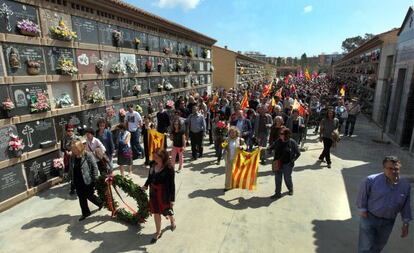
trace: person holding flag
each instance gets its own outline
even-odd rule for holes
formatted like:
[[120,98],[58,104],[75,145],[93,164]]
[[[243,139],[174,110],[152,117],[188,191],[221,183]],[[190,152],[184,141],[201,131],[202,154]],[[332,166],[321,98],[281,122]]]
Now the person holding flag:
[[234,126],[231,126],[228,131],[228,136],[227,140],[222,143],[222,147],[224,151],[225,163],[225,185],[224,192],[225,192],[230,189],[231,189],[231,180],[233,164],[233,161],[238,149],[246,149],[246,147],[243,139],[239,137],[240,134],[238,129]]

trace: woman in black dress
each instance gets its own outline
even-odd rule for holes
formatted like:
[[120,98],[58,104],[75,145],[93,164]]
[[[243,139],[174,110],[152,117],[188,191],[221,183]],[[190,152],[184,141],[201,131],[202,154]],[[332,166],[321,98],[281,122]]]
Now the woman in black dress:
[[147,190],[150,186],[149,203],[150,212],[153,214],[156,227],[156,231],[155,235],[151,241],[151,243],[155,243],[161,236],[161,215],[166,216],[170,221],[171,226],[170,227],[171,231],[175,230],[176,226],[174,216],[173,207],[175,199],[175,193],[174,170],[171,164],[167,151],[158,149],[153,154],[154,161],[151,165],[148,178],[142,189]]

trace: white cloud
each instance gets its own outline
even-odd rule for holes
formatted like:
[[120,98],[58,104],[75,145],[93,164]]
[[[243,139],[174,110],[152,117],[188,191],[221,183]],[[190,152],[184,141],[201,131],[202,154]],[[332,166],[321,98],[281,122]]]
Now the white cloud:
[[313,6],[311,5],[307,5],[309,6],[305,6],[304,9],[304,13],[308,13],[312,12],[313,8]]
[[173,8],[179,6],[185,10],[195,9],[200,2],[200,0],[156,0],[156,5],[161,8]]

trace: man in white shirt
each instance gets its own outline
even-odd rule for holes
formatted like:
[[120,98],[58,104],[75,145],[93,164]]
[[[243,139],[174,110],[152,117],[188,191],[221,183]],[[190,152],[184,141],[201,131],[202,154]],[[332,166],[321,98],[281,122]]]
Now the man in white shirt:
[[129,103],[128,107],[128,111],[126,114],[125,119],[127,124],[128,130],[131,134],[131,148],[133,152],[133,159],[142,158],[144,153],[142,148],[139,142],[140,138],[141,131],[142,121],[141,115],[136,111],[134,109],[134,105]]

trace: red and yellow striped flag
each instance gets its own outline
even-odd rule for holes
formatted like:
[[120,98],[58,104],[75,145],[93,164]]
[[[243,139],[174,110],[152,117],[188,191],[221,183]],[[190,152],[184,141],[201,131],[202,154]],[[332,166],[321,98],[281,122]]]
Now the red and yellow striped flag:
[[257,173],[259,165],[260,157],[260,150],[259,148],[252,152],[243,151],[239,149],[233,161],[232,173],[231,178],[231,183],[230,185],[232,189],[238,188],[243,189],[254,190],[256,189]]
[[241,103],[241,109],[243,110],[249,107],[248,100],[248,95],[247,91],[246,91]]
[[148,132],[148,142],[149,160],[152,161],[153,159],[153,152],[159,148],[161,149],[165,149],[164,148],[165,135],[153,129],[149,129]]

